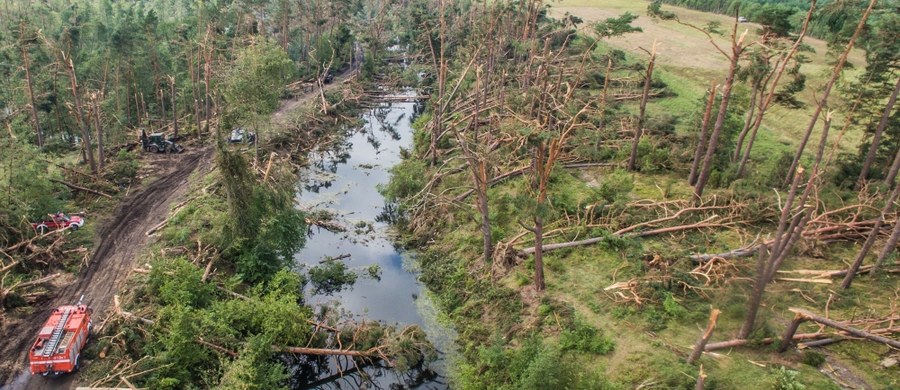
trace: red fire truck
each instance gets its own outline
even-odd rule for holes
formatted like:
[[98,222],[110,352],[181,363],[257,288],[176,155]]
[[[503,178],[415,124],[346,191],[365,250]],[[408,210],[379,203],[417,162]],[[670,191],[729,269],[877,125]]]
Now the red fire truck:
[[50,375],[54,376],[72,372],[77,370],[79,356],[86,343],[92,327],[91,317],[92,309],[82,303],[83,296],[77,304],[61,306],[53,310],[40,332],[29,354],[30,368],[32,375],[40,374],[46,376]]

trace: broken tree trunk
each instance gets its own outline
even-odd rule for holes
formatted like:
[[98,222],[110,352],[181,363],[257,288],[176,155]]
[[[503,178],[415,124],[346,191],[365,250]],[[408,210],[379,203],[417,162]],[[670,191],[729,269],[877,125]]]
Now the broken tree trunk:
[[715,99],[717,85],[715,80],[713,80],[708,93],[708,98],[700,128],[700,132],[689,176],[689,184],[694,185],[696,184],[701,158],[705,153],[708,125]]
[[[811,333],[795,333],[792,338],[793,341],[799,341],[816,340],[814,341],[804,342],[803,345],[810,346],[815,346],[817,342],[822,341],[831,340],[829,343],[850,339],[858,339],[846,337],[848,333],[843,331],[839,331],[833,334],[821,332]],[[761,340],[737,339],[713,343],[708,343],[705,348],[705,351],[712,351],[729,348],[733,348],[745,346],[749,344],[760,345],[767,345],[782,341],[782,338],[778,337],[776,338],[765,338]],[[872,330],[868,332],[876,335],[889,334],[900,332],[900,328],[895,327],[891,328],[885,328]]]
[[829,96],[833,87],[840,75],[850,53],[877,1],[878,0],[871,0],[869,5],[861,17],[854,33],[834,68],[831,76],[822,93],[822,97],[817,104],[806,130],[789,169],[783,184],[787,185],[792,182],[794,174],[799,166],[802,155],[824,107],[827,106]]
[[739,39],[735,36],[737,27],[736,24],[732,34],[732,53],[729,64],[729,69],[723,87],[722,98],[720,102],[715,123],[714,123],[708,144],[707,144],[703,161],[694,189],[694,202],[699,203],[712,170],[713,159],[725,122],[726,118],[739,61],[742,53],[746,47],[743,44],[747,31],[742,34]]
[[747,339],[752,331],[765,288],[767,279],[765,273],[767,261],[767,247],[764,245],[760,245],[757,250],[758,252],[758,257],[756,271],[756,278],[752,295],[748,301],[747,311],[744,323],[738,334],[738,338],[743,339]]
[[657,44],[655,41],[649,54],[649,59],[644,82],[643,90],[639,107],[639,113],[638,122],[635,131],[635,136],[632,145],[630,157],[628,163],[628,170],[633,171],[636,169],[636,163],[639,143],[643,133],[643,128],[645,121],[645,116],[646,106],[649,96],[650,89],[652,82],[652,76],[655,64],[656,50]]
[[114,308],[116,313],[126,318],[131,319],[137,320],[148,325],[154,325],[155,322],[152,320],[140,317],[130,312],[122,310],[121,307],[119,295],[114,295]]
[[51,182],[55,182],[66,186],[75,190],[91,193],[96,195],[101,196],[108,198],[112,198],[112,196],[108,194],[80,186],[62,180],[54,179],[50,179]]
[[272,349],[276,352],[284,352],[298,354],[324,356],[346,356],[368,358],[374,357],[376,353],[369,351],[357,351],[353,350],[331,349],[300,347],[291,347],[273,346]]
[[688,364],[693,364],[701,355],[705,347],[712,335],[717,322],[717,319],[720,313],[719,309],[713,309],[710,315],[708,326],[695,345],[693,350],[687,361]]
[[806,321],[811,321],[843,331],[851,335],[888,345],[894,348],[900,349],[900,341],[894,340],[859,329],[851,327],[847,325],[815,314],[807,310],[798,308],[790,308],[789,310],[797,315],[782,340],[782,345],[779,351],[782,352],[790,345],[789,341],[793,339],[794,333],[799,325],[799,322]]
[[876,156],[876,153],[880,145],[881,137],[887,125],[898,96],[898,92],[900,92],[900,79],[899,77],[893,91],[889,98],[876,129],[856,184],[856,190],[861,189],[868,177],[869,172]]
[[900,222],[897,222],[888,241],[882,249],[872,269],[871,274],[876,275],[878,274],[882,266],[885,259],[894,251],[900,238]]
[[[885,219],[885,215],[891,212],[896,201],[900,195],[900,185],[895,186],[877,218],[876,223],[866,240],[857,257],[850,267],[848,272],[841,284],[842,289],[847,289],[851,286],[852,282],[855,277],[857,272],[871,248],[874,244],[879,234]],[[894,164],[900,165],[900,158],[895,158]],[[897,150],[897,156],[900,157],[900,150]],[[899,221],[896,225],[900,225]]]
[[705,388],[705,381],[707,377],[707,375],[704,371],[702,366],[701,364],[700,369],[695,386],[695,390],[704,390]]
[[800,325],[805,319],[802,315],[798,313],[787,327],[778,350],[779,353],[786,351],[788,347],[789,347],[793,337]]
[[756,139],[757,134],[767,110],[776,94],[779,81],[785,71],[787,66],[800,47],[816,8],[816,0],[812,0],[810,7],[800,32],[798,36],[787,55],[778,62],[779,66],[774,76],[766,98],[762,101],[753,124],[750,136],[739,164],[736,176],[739,178],[743,176],[746,167],[749,160],[751,151]]
[[[30,62],[28,52],[28,48],[24,42],[20,44],[21,53],[23,61],[23,65],[29,102],[29,106],[32,118],[32,124],[35,131],[37,145],[42,148],[44,143],[42,130],[40,126],[39,118],[34,96],[33,85],[30,69]],[[25,37],[25,27],[24,22],[20,22],[21,37]]]

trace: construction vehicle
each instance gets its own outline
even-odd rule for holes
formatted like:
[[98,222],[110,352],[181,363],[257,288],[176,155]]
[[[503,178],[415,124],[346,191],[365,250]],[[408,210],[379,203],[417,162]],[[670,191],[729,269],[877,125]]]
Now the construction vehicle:
[[92,330],[92,309],[86,305],[82,304],[83,295],[75,305],[66,305],[55,308],[39,332],[37,339],[29,352],[30,371],[32,375],[57,376],[76,371],[79,367],[79,358],[82,351]]
[[171,138],[167,138],[164,133],[152,133],[148,135],[143,130],[142,132],[140,142],[143,150],[148,152],[157,153],[181,153],[184,149],[182,146],[174,142]]

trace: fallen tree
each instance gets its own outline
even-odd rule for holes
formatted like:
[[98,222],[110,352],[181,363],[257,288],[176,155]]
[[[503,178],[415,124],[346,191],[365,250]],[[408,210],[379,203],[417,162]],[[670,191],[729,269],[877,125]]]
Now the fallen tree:
[[877,334],[852,327],[845,324],[823,317],[804,309],[798,308],[790,308],[789,311],[795,313],[795,318],[788,327],[781,341],[779,352],[784,352],[790,345],[794,335],[802,322],[811,321],[840,330],[854,336],[885,344],[900,350],[900,341],[895,340],[881,336]]

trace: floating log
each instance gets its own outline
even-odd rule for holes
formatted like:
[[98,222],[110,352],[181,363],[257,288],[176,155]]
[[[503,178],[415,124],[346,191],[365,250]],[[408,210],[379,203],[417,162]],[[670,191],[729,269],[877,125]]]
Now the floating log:
[[329,356],[347,356],[368,358],[375,356],[373,352],[349,350],[316,348],[300,347],[289,347],[273,346],[272,349],[276,352],[283,352],[308,355]]

